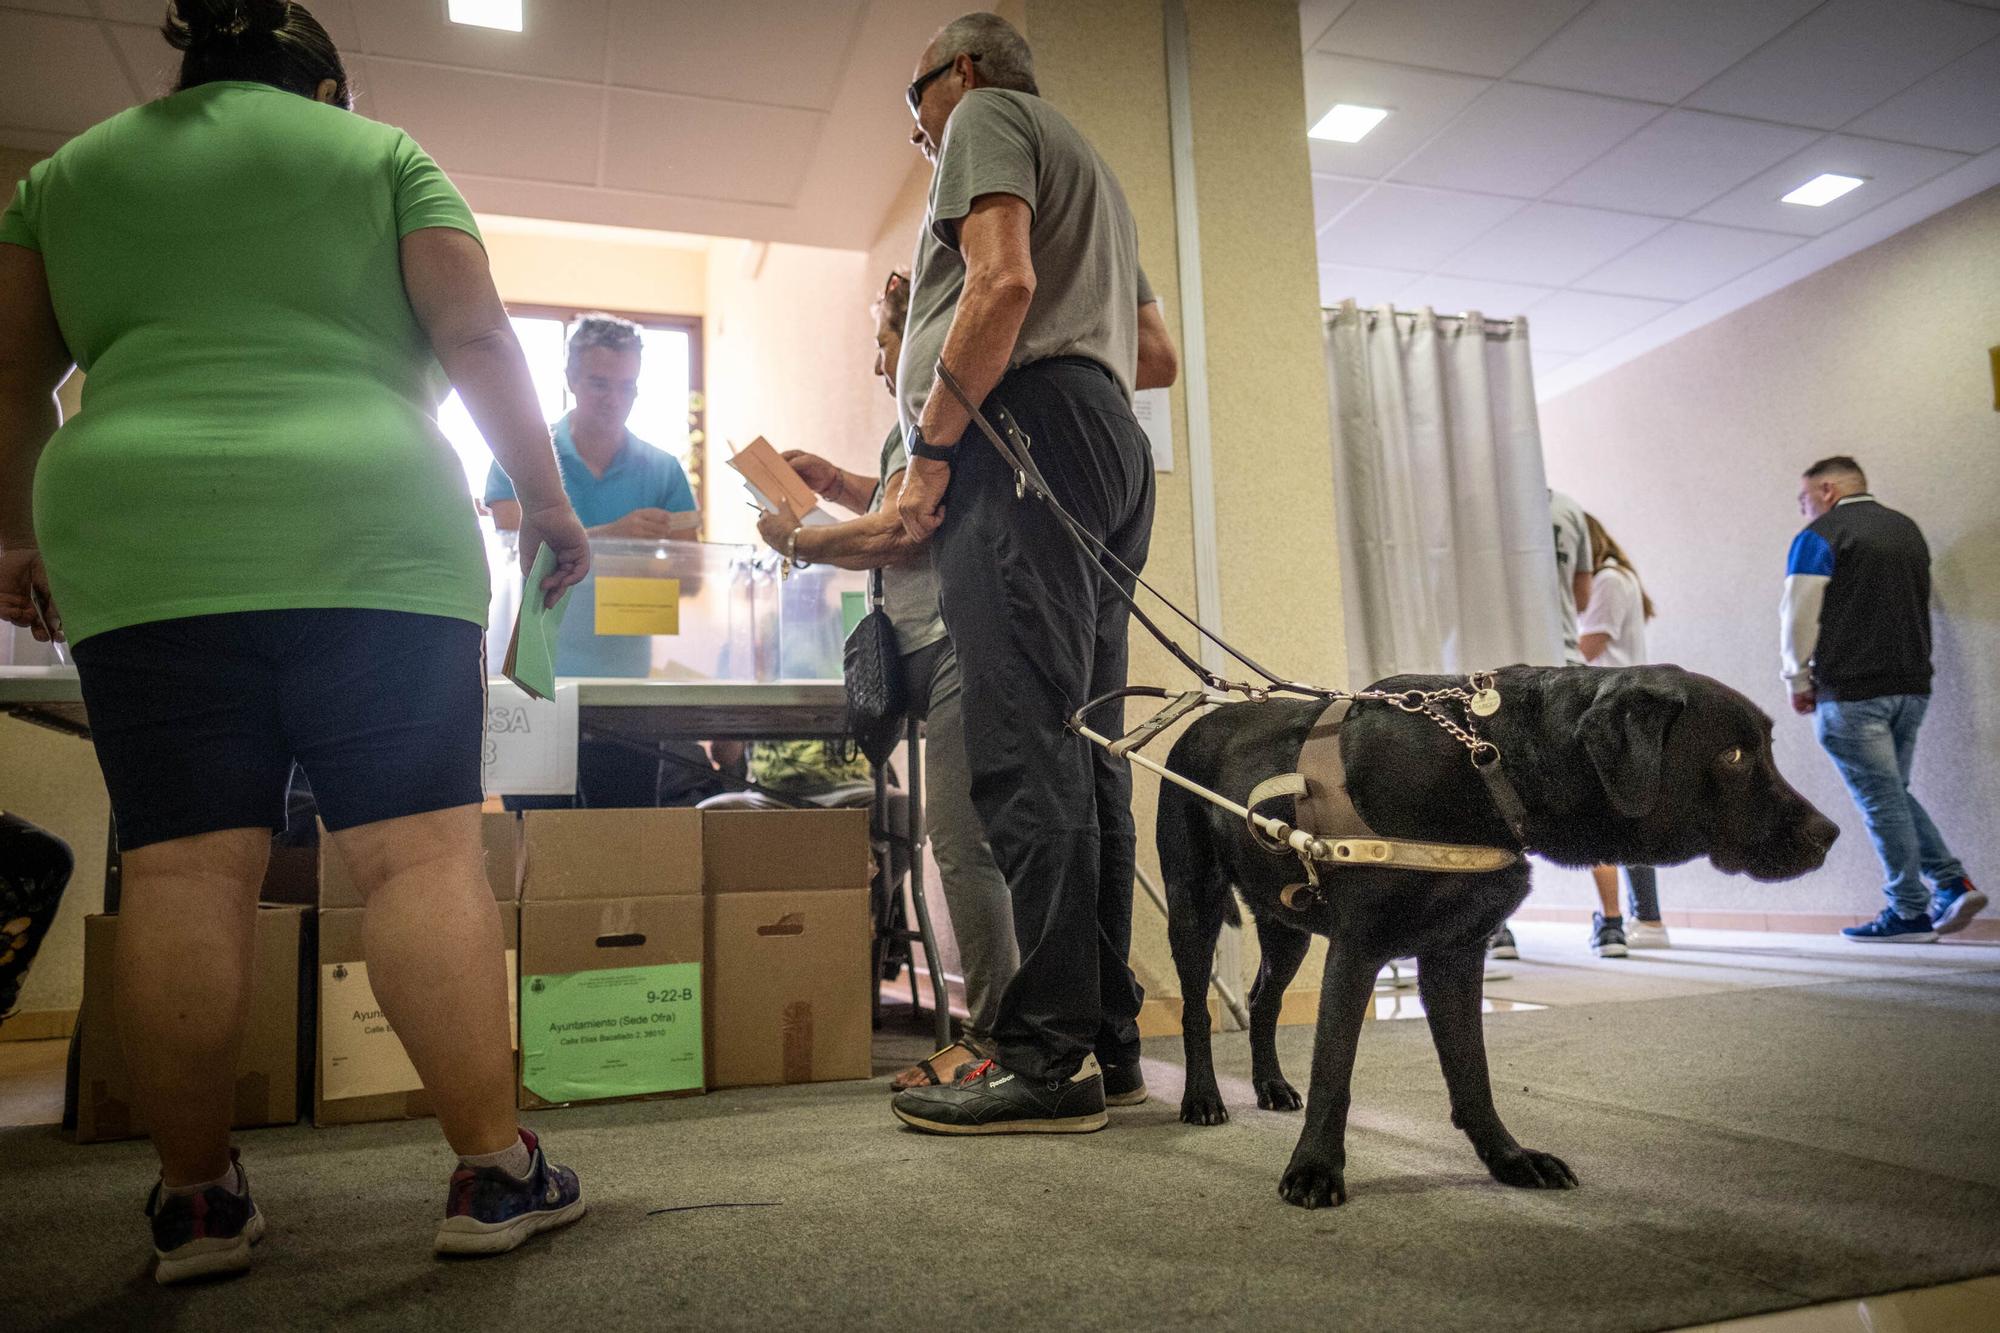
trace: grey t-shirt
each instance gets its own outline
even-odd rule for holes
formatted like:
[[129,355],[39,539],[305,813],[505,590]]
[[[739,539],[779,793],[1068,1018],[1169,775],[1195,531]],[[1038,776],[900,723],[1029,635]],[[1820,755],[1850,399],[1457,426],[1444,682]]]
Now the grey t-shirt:
[[947,123],[934,175],[926,221],[913,261],[911,302],[898,371],[901,420],[907,434],[917,421],[935,380],[935,368],[963,289],[966,269],[958,247],[958,226],[980,196],[1002,193],[1022,198],[1032,210],[1029,241],[1037,285],[1008,368],[1055,356],[1085,356],[1104,364],[1130,397],[1137,373],[1137,310],[1156,299],[1138,265],[1136,228],[1121,188],[1110,169],[1072,124],[1041,97],[1008,90],[975,89],[962,100]]
[[[899,653],[905,656],[946,638],[947,632],[941,616],[938,580],[930,551],[926,549],[908,563],[882,569],[884,608],[894,629]],[[884,442],[880,478],[870,505],[871,512],[880,509],[888,479],[909,466],[901,428],[893,426]]]
[[1578,615],[1573,580],[1576,571],[1592,569],[1594,562],[1584,510],[1578,502],[1564,493],[1550,490],[1550,501],[1557,569],[1557,592],[1564,637],[1565,665],[1583,665],[1579,644]]

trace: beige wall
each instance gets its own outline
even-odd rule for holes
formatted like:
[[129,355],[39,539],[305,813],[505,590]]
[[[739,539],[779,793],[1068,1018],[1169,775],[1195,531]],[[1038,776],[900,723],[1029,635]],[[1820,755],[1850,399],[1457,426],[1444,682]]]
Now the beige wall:
[[[1877,495],[1921,524],[1933,552],[1936,691],[1920,745],[1914,788],[1975,878],[2000,864],[1993,814],[2000,803],[2000,432],[1986,350],[2000,341],[2000,190],[1991,190],[1541,406],[1549,478],[1596,512],[1632,556],[1660,609],[1649,638],[1655,657],[1716,676],[1748,694],[1776,718],[1780,766],[1844,831],[1825,870],[1796,882],[1767,886],[1719,875],[1704,863],[1661,873],[1664,906],[1865,916],[1880,909],[1880,873],[1858,816],[1803,718],[1792,715],[1777,672],[1776,609],[1788,543],[1802,523],[1793,504],[1802,467],[1827,454],[1851,453],[1864,464]],[[1580,874],[1539,874],[1538,903],[1584,902],[1590,891]]]
[[[1188,0],[1196,186],[1200,224],[1224,635],[1278,670],[1337,682],[1345,671],[1323,373],[1296,6],[1281,0]],[[1105,0],[1085,6],[1058,0],[1027,0],[1026,25],[1043,93],[1082,129],[1117,173],[1137,221],[1142,259],[1177,342],[1184,342],[1175,222],[1162,6],[1158,0]],[[1158,476],[1156,520],[1147,577],[1184,608],[1195,606],[1194,526],[1184,380],[1172,393],[1177,469]],[[1141,899],[1135,913],[1133,967],[1152,997],[1170,1000],[1180,995],[1160,915]],[[1186,672],[1141,631],[1134,631],[1133,682],[1180,686]],[[1158,781],[1141,772],[1134,781],[1142,864],[1157,877],[1153,824]],[[1271,522],[1275,477],[1284,477],[1284,522]],[[1316,963],[1309,959],[1298,985],[1317,987]],[[1246,978],[1256,958],[1245,949]]]
[[575,306],[651,314],[702,315],[706,307],[707,243],[655,238],[653,233],[607,228],[554,227],[532,220],[481,216],[480,221],[496,285],[503,299],[512,304]]

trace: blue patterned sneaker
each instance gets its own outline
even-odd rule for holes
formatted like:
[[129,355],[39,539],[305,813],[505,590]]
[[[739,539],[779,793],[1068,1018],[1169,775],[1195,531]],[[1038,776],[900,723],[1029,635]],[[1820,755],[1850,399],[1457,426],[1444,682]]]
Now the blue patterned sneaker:
[[1940,936],[1964,930],[1971,922],[1972,917],[1988,905],[1988,896],[1977,889],[1969,879],[1962,878],[1936,886],[1930,921]]
[[1860,942],[1892,942],[1919,943],[1936,941],[1938,935],[1929,918],[1923,916],[1903,917],[1891,906],[1883,909],[1876,919],[1863,924],[1844,928],[1841,933],[1848,939]]
[[521,1139],[530,1152],[532,1165],[527,1178],[516,1178],[500,1168],[460,1166],[451,1177],[446,1216],[436,1234],[435,1249],[438,1254],[489,1255],[510,1251],[540,1232],[556,1229],[574,1222],[586,1212],[586,1204],[575,1172],[547,1161],[535,1132],[522,1128]]
[[215,1185],[191,1195],[173,1195],[157,1182],[145,1208],[151,1223],[156,1259],[155,1280],[164,1285],[196,1278],[247,1271],[251,1262],[251,1247],[264,1236],[265,1221],[250,1196],[246,1177],[232,1148],[230,1169],[237,1175],[237,1192]]

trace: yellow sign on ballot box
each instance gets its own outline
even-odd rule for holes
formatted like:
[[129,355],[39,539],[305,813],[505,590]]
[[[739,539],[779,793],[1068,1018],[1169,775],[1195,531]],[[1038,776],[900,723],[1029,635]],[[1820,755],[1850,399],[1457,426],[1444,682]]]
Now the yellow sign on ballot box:
[[595,630],[596,635],[675,635],[679,633],[679,579],[599,576],[596,581]]

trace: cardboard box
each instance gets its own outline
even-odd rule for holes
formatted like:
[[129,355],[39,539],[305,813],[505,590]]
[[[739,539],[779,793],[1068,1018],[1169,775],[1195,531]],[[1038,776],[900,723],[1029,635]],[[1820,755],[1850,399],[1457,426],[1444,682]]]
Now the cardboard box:
[[[517,901],[520,875],[520,816],[510,813],[486,813],[481,815],[487,877],[496,899],[504,905]],[[345,862],[328,831],[322,825],[319,849],[319,905],[321,909],[358,908],[364,906],[364,899],[358,887],[349,876]]]
[[[233,1128],[294,1124],[299,1117],[301,1078],[301,949],[306,912],[296,906],[263,906],[256,914],[250,982],[252,988],[249,1023],[237,1063]],[[85,990],[81,1013],[82,1040],[78,1053],[76,1142],[87,1143],[142,1137],[147,1133],[146,1123],[132,1102],[116,1019],[115,954],[119,917],[93,914],[85,920]]]
[[520,1107],[528,1109],[586,1101],[633,1100],[704,1091],[704,968],[701,816],[694,810],[528,811],[522,829]]
[[703,817],[708,976],[708,1075],[711,1088],[868,1078],[872,1074],[871,946],[873,926],[868,878],[868,820],[865,810],[712,812]]
[[[342,907],[319,912],[316,978],[319,992],[314,1040],[313,1120],[316,1127],[429,1117],[435,1109],[391,1024],[382,1016],[369,979],[363,946],[364,908]],[[509,1014],[518,1049],[518,966],[519,916],[512,902],[500,906],[508,975]]]

